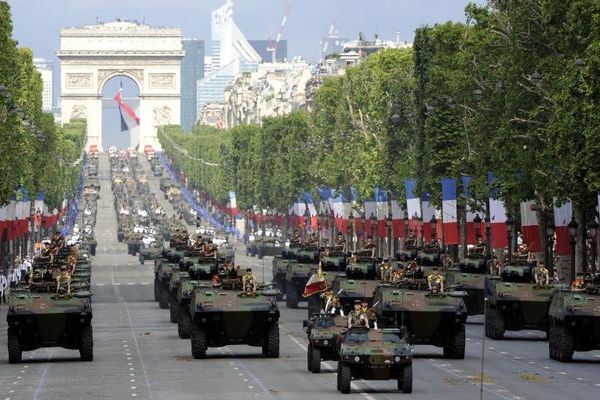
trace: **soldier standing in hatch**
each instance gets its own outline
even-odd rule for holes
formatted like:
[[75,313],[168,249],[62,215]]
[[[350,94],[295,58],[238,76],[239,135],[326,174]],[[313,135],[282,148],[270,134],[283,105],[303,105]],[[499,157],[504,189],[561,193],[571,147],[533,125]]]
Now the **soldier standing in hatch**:
[[368,315],[365,314],[360,300],[356,300],[354,303],[354,310],[351,311],[348,317],[348,328],[364,326],[363,327],[369,328],[369,324]]

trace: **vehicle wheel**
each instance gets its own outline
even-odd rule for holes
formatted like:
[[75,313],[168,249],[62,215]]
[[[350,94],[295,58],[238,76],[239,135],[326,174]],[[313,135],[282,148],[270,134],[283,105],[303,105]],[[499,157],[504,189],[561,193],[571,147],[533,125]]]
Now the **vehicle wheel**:
[[350,393],[351,385],[351,370],[349,366],[340,361],[338,376],[339,384],[339,390],[342,394],[346,394]]
[[14,328],[8,328],[8,344],[7,342],[9,357],[9,363],[13,364],[16,363],[21,362],[22,358],[22,352],[19,340],[19,336],[17,330]]
[[80,336],[80,341],[79,348],[80,356],[82,361],[93,361],[93,330],[91,325],[85,325],[82,329]]
[[90,254],[93,256],[97,255],[96,254],[96,248],[97,246],[95,245],[93,246],[91,246],[90,250]]
[[404,393],[412,393],[413,379],[413,372],[412,365],[408,365],[403,368],[401,378],[398,378],[398,389]]
[[503,316],[500,311],[495,308],[489,307],[486,314],[486,324],[485,328],[486,332],[486,336],[490,338],[495,340],[499,340],[503,339],[504,334],[505,330],[505,325]]
[[186,339],[190,338],[192,321],[188,310],[184,307],[180,305],[178,316],[178,334],[181,339]]
[[169,302],[169,306],[170,322],[173,323],[177,323],[178,319],[178,313],[179,309],[178,304],[175,299],[174,296],[170,296]]
[[320,349],[310,345],[309,346],[308,350],[309,354],[310,366],[309,370],[313,373],[320,373],[321,365],[321,356]]
[[159,301],[159,284],[157,279],[154,279],[154,301]]
[[340,381],[341,377],[340,371],[341,365],[341,361],[339,361],[338,364],[336,374],[337,375],[336,382],[336,388],[339,392],[341,389]]
[[141,264],[143,265],[145,261],[144,257],[140,254],[139,258],[140,264]]
[[557,326],[553,325],[550,325],[548,333],[549,355],[550,359],[557,360],[557,356],[559,345],[557,331]]
[[281,294],[277,295],[277,301],[282,301],[284,297],[285,291],[285,279],[282,279],[280,278],[275,280],[277,289],[281,292],[279,293]]
[[191,347],[192,355],[194,359],[203,359],[206,357],[207,343],[206,331],[196,323],[192,321],[191,338]]
[[299,300],[298,296],[298,292],[295,285],[286,282],[286,305],[288,308],[297,309],[298,307]]
[[453,335],[449,339],[443,349],[444,355],[445,358],[458,359],[464,359],[465,353],[465,326],[466,325],[462,324],[455,328]]
[[268,329],[268,330],[262,350],[263,356],[270,358],[279,358],[279,347],[280,342],[279,333],[279,328],[278,323],[273,323]]
[[169,294],[167,289],[166,289],[161,285],[159,285],[159,307],[162,309],[167,309],[169,306]]
[[574,350],[574,342],[572,333],[568,329],[563,326],[556,325],[555,328],[556,336],[558,343],[555,353],[556,359],[561,362],[568,362],[572,361]]

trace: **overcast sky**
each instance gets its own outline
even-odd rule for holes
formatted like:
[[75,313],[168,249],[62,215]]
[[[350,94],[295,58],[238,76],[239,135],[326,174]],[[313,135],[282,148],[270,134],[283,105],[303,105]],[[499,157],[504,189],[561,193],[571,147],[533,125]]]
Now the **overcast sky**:
[[[54,54],[59,46],[59,32],[62,27],[94,24],[98,21],[109,22],[117,18],[144,21],[151,25],[181,27],[185,38],[210,39],[210,12],[224,3],[224,0],[7,0],[12,8],[15,38],[24,46],[33,48],[35,56],[55,60]],[[336,16],[340,37],[356,38],[360,30],[370,37],[375,33],[386,39],[394,39],[398,31],[402,40],[412,41],[415,29],[420,26],[449,20],[465,21],[464,8],[469,0],[293,0],[292,6],[283,38],[288,40],[289,56],[301,55],[312,62],[318,60],[321,37],[326,35],[333,20]],[[236,0],[234,15],[236,22],[248,39],[268,39],[270,28],[275,37],[287,4],[289,0]],[[485,0],[474,0],[484,4]]]

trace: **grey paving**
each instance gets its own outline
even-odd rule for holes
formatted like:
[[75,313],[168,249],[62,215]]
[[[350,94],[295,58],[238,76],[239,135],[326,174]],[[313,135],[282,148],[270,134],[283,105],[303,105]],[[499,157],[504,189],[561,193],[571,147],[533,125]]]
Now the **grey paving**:
[[[398,394],[395,382],[354,382],[352,394],[346,396],[336,393],[334,363],[327,363],[322,374],[312,374],[306,371],[306,343],[301,325],[307,310],[288,310],[282,302],[281,341],[281,357],[276,360],[262,359],[259,348],[241,346],[211,349],[207,360],[192,360],[190,353],[190,342],[177,337],[176,326],[168,322],[168,311],[159,309],[152,296],[152,264],[140,265],[135,257],[127,255],[126,246],[116,241],[116,223],[108,182],[103,179],[97,231],[99,245],[93,272],[95,361],[87,363],[80,362],[76,351],[60,349],[44,349],[24,354],[24,363],[16,365],[8,365],[6,350],[0,352],[0,399],[162,399],[302,399],[390,399],[403,398],[426,399],[477,399],[480,395],[479,381],[481,366],[482,332],[481,317],[470,321],[467,327],[467,348],[465,360],[446,360],[441,357],[441,349],[425,346],[416,346],[414,393],[410,395]],[[600,399],[600,352],[577,353],[573,363],[564,364],[549,360],[547,343],[540,332],[527,331],[508,334],[509,340],[498,341],[486,340],[483,399]],[[260,279],[270,280],[270,257],[263,261],[246,257],[240,245],[235,259],[243,266],[252,266]],[[6,330],[5,310],[3,306],[0,324],[2,332]],[[1,334],[0,347],[6,349],[6,334]],[[107,159],[102,161],[103,173],[107,175]],[[152,179],[152,189],[157,190],[156,179]]]

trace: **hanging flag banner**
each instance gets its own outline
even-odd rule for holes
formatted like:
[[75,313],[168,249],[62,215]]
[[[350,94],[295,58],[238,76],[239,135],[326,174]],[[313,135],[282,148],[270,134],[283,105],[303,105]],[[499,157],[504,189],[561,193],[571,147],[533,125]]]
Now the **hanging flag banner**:
[[555,254],[559,256],[569,256],[572,252],[568,227],[573,215],[571,200],[557,207],[557,199],[554,199],[554,219],[556,240],[555,243]]
[[[490,206],[491,247],[494,249],[502,249],[508,246],[508,234],[506,226],[506,221],[507,219],[505,205],[503,201],[498,199],[499,190],[495,188],[491,190],[491,196],[489,200]],[[489,172],[488,175],[488,184],[491,185],[494,183],[494,178],[493,173]]]
[[422,216],[421,209],[421,203],[419,197],[415,196],[416,180],[414,179],[406,179],[405,182],[405,188],[407,203],[407,210],[409,222],[409,234],[413,234],[419,238],[421,237],[420,226],[420,220]]
[[140,119],[132,108],[123,100],[122,95],[122,85],[121,87],[113,99],[117,102],[118,109],[120,114],[121,126],[121,131],[130,131],[136,127],[140,125]]
[[457,202],[456,195],[457,197],[456,179],[452,178],[442,178],[442,209],[443,231],[444,244],[449,245],[455,245],[459,244],[458,224],[457,213]]
[[399,200],[391,200],[390,202],[392,218],[392,228],[393,232],[392,233],[394,238],[404,238],[406,235],[404,223],[405,213],[404,209],[400,205]]
[[421,198],[422,202],[423,218],[423,240],[427,242],[433,240],[433,231],[434,227],[432,227],[430,222],[435,215],[437,220],[435,229],[438,234],[436,235],[439,239],[440,226],[441,222],[438,217],[439,213],[437,209],[432,205],[430,201],[431,197],[429,193],[424,193]]
[[378,237],[387,237],[387,233],[386,220],[388,216],[389,212],[388,207],[388,192],[376,186],[375,191],[376,208],[377,226],[377,233]]
[[541,252],[541,247],[537,214],[535,210],[535,200],[529,200],[520,204],[521,221],[523,238],[528,247],[530,252],[535,253]]
[[473,201],[472,196],[469,189],[469,185],[472,178],[470,176],[462,175],[461,178],[463,186],[464,195],[466,200],[466,216],[465,220],[467,235],[467,245],[473,245],[477,243],[477,239],[478,235],[482,240],[485,240],[485,224],[479,224],[479,232],[476,232],[476,224],[474,220],[478,214],[482,220],[480,213],[479,213],[473,209],[472,205]]
[[373,234],[377,234],[376,229],[376,222],[377,214],[377,205],[376,198],[374,197],[364,201],[364,210],[365,224],[364,228],[368,236],[371,236]]
[[334,215],[336,227],[337,231],[345,234],[347,231],[349,222],[349,218],[351,211],[351,202],[347,201],[343,193],[338,194],[340,195],[330,198],[330,206]]

